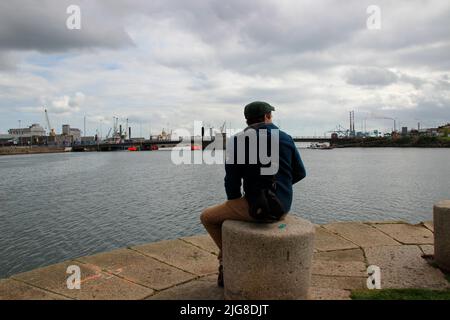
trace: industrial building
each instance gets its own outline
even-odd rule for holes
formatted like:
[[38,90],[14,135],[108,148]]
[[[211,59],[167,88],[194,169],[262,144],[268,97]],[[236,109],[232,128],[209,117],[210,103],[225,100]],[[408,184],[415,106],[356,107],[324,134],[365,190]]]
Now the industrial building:
[[79,143],[81,140],[81,130],[77,128],[71,128],[69,124],[64,124],[62,127],[62,134],[58,135],[56,134],[52,136],[52,135],[48,137],[48,144],[51,145],[65,146],[69,146],[75,143]]
[[33,124],[26,128],[17,128],[9,129],[7,134],[0,135],[0,145],[4,146],[5,145],[39,145],[45,143],[45,136],[46,134],[45,129],[38,124]]
[[62,135],[68,136],[72,136],[74,141],[80,140],[81,136],[81,130],[76,128],[71,128],[70,125],[66,124],[62,126]]
[[69,146],[73,144],[80,143],[84,140],[90,141],[96,138],[94,137],[81,137],[81,130],[76,128],[72,128],[67,124],[62,126],[62,134],[57,135],[53,129],[47,136],[45,128],[38,124],[33,124],[27,128],[17,128],[9,129],[7,134],[0,135],[0,146],[17,145],[21,145],[25,146],[30,145],[42,145],[65,146]]
[[8,130],[9,135],[10,135],[14,137],[30,137],[34,136],[39,137],[45,136],[46,133],[44,128],[42,127],[38,124],[32,124],[31,126],[27,128],[11,129]]

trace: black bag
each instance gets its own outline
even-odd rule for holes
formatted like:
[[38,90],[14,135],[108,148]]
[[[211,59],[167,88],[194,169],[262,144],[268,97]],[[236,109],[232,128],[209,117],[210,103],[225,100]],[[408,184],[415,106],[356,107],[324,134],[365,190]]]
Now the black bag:
[[276,183],[275,176],[273,176],[273,182],[270,188],[261,188],[254,194],[250,196],[246,196],[249,206],[249,212],[250,216],[259,221],[264,222],[272,222],[279,221],[281,217],[285,214],[285,211],[282,204],[276,195]]

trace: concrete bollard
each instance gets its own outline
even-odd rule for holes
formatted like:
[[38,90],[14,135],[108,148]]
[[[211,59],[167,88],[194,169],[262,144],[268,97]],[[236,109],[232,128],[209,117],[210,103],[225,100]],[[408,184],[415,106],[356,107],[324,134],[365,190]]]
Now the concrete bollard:
[[434,205],[433,212],[434,234],[434,258],[439,267],[444,270],[450,272],[450,200],[444,200]]
[[224,293],[225,299],[236,300],[279,300],[308,299],[308,292],[311,276],[311,267],[313,254],[315,229],[313,224],[306,220],[289,215],[283,220],[275,223],[265,224],[229,220],[224,222],[222,229],[222,246],[224,273]]

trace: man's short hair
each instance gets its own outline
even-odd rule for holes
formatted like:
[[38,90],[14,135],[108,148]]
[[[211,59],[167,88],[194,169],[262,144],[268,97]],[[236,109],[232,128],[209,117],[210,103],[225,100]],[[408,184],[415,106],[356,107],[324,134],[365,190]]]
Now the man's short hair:
[[254,124],[264,122],[265,120],[265,116],[267,115],[271,115],[271,112],[267,113],[262,116],[257,117],[255,118],[247,119],[247,125],[249,125],[249,126]]

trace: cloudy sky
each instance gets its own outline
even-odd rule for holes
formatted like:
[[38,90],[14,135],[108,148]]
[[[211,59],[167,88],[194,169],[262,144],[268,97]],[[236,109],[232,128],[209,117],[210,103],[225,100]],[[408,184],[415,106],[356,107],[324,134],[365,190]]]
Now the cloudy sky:
[[[163,128],[191,128],[194,120],[201,120],[217,128],[227,121],[227,127],[243,128],[243,105],[255,100],[264,100],[276,106],[275,122],[292,135],[321,135],[339,125],[348,127],[348,111],[355,110],[357,130],[365,122],[368,129],[390,130],[394,117],[400,126],[433,126],[450,121],[450,2],[446,0],[371,1],[359,0],[305,0],[242,1],[238,0],[122,0],[53,0],[2,0],[0,4],[0,133],[4,133],[10,128],[37,122],[44,125],[44,106],[48,109],[52,125],[59,133],[64,122],[83,129],[83,117],[87,118],[87,134],[94,134],[97,129],[105,135],[115,115],[124,121],[127,117],[134,129],[134,136],[155,133]],[[70,30],[66,27],[67,7],[73,3],[81,8],[81,30]],[[374,30],[367,28],[367,7],[374,4],[381,8],[381,29]]]

